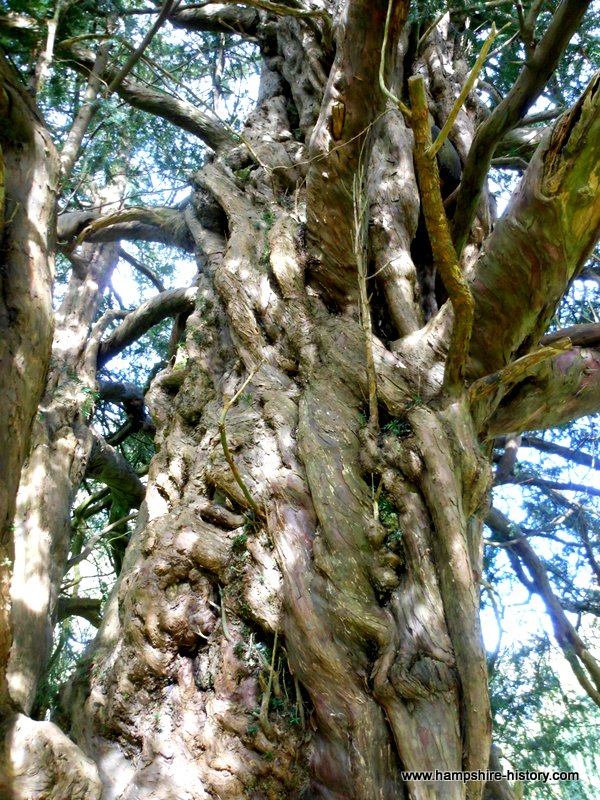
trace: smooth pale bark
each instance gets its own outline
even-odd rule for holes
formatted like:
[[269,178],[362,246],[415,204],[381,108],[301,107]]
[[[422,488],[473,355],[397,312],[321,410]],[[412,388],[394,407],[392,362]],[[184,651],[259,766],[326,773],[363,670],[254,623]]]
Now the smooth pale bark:
[[0,52],[0,115],[2,122],[0,133],[0,229],[1,244],[0,299],[0,428],[0,713],[8,702],[5,670],[11,641],[9,587],[12,562],[14,557],[13,522],[16,495],[21,467],[27,451],[32,423],[42,394],[49,360],[52,335],[51,289],[54,266],[54,244],[53,229],[58,171],[57,153],[41,118],[12,68]]
[[34,427],[30,454],[21,478],[15,522],[15,562],[11,588],[13,641],[7,673],[11,698],[20,710],[31,712],[39,682],[50,656],[58,593],[66,564],[71,538],[70,510],[84,473],[92,444],[92,435],[86,420],[93,408],[99,331],[90,338],[90,328],[105,289],[118,259],[118,243],[104,245],[86,245],[80,257],[86,266],[84,275],[73,273],[67,293],[57,313],[52,364],[38,418]]

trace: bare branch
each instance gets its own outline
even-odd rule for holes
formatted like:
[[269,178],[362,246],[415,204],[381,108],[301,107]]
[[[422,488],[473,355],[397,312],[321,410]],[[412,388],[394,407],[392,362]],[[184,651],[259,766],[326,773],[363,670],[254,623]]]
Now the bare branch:
[[517,478],[507,481],[516,485],[529,486],[534,486],[543,489],[550,489],[563,492],[567,491],[572,492],[576,492],[590,496],[600,497],[600,490],[588,485],[572,482],[550,481],[530,475],[524,475]]
[[498,510],[492,508],[486,519],[486,523],[500,540],[509,544],[511,549],[523,563],[532,579],[527,588],[532,588],[542,599],[552,623],[556,640],[570,664],[577,679],[591,699],[600,707],[600,666],[587,649],[573,626],[568,619],[558,599],[553,592],[545,567],[534,551],[522,531]]
[[[235,147],[236,143],[230,134],[217,120],[203,112],[190,103],[179,99],[165,92],[148,87],[132,77],[125,77],[116,88],[116,93],[133,107],[162,118],[182,129],[196,136],[217,152],[226,152]],[[94,60],[93,52],[72,43],[61,43],[61,49],[65,50],[73,57],[72,66],[87,76],[93,68]],[[104,72],[103,79],[111,85],[117,79],[117,71],[109,65]]]
[[144,276],[148,278],[159,292],[163,292],[166,291],[166,287],[160,278],[152,269],[141,262],[122,248],[119,250],[119,257],[126,261]]
[[98,357],[98,369],[145,333],[152,327],[164,319],[193,309],[197,292],[196,286],[188,288],[168,290],[155,296],[127,315],[122,324],[101,344]]
[[532,56],[526,61],[516,82],[503,100],[477,130],[465,167],[457,199],[453,230],[457,251],[460,255],[467,241],[473,219],[496,145],[502,137],[518,123],[542,92],[549,78],[556,68],[569,41],[581,22],[589,4],[589,0],[563,0]]
[[[105,527],[91,538],[81,552],[67,561],[66,568],[67,570],[84,560],[92,553],[96,545],[108,534],[120,527],[127,522],[137,518],[137,512],[127,515],[113,522]],[[78,612],[72,611],[67,616],[75,614]]]
[[[125,426],[127,431],[119,430],[119,441],[123,441],[126,436],[141,430],[155,433],[154,426],[147,412],[145,405],[145,399],[143,391],[134,384],[126,382],[116,382],[99,380],[98,385],[99,400],[120,405],[128,416],[128,421]],[[115,435],[106,440],[112,445],[116,446]]]
[[[573,462],[593,469],[600,470],[600,458],[579,450],[573,450],[550,441],[534,436],[523,436],[521,446],[527,448],[534,448],[540,451],[556,455]],[[495,446],[504,447],[504,440],[501,438],[495,442]]]

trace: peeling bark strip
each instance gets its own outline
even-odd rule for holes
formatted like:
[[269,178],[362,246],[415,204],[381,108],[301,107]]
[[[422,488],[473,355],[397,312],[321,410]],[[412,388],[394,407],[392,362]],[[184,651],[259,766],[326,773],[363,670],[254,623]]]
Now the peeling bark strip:
[[4,178],[2,202],[3,224],[1,228],[0,309],[0,442],[0,717],[8,702],[5,672],[11,640],[9,622],[10,604],[9,595],[10,573],[14,555],[12,527],[20,469],[27,452],[32,423],[42,394],[49,360],[52,328],[51,287],[54,268],[53,222],[55,215],[55,196],[58,173],[58,157],[48,132],[18,76],[0,52],[0,159]]

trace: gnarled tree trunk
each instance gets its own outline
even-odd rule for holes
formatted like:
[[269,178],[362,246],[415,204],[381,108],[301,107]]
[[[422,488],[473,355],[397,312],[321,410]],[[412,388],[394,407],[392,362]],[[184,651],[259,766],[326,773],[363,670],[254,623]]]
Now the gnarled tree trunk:
[[[194,249],[200,270],[194,310],[187,320],[185,340],[170,366],[156,377],[147,400],[156,424],[158,453],[151,464],[146,498],[98,636],[64,695],[61,724],[98,768],[86,783],[86,760],[80,757],[77,792],[106,800],[303,797],[327,800],[481,798],[483,781],[415,781],[402,775],[403,770],[486,770],[492,740],[486,666],[479,621],[482,530],[491,485],[488,437],[564,421],[597,407],[598,359],[594,351],[537,348],[551,312],[597,238],[600,209],[583,197],[590,175],[598,176],[598,81],[541,144],[513,204],[480,253],[481,239],[489,233],[490,214],[482,200],[461,263],[474,313],[464,361],[456,345],[456,295],[426,322],[419,288],[432,265],[410,250],[419,224],[419,190],[412,159],[418,112],[387,105],[378,77],[383,48],[386,86],[400,98],[410,64],[405,3],[393,1],[387,43],[384,39],[387,3],[349,0],[340,12],[325,1],[325,17],[268,17],[268,13],[224,5],[218,17],[209,6],[174,13],[173,22],[189,29],[234,30],[258,40],[265,60],[260,96],[238,148],[227,130],[178,103],[176,110],[128,77],[117,90],[131,104],[174,119],[208,142],[216,156],[194,176],[194,192],[186,210],[137,216],[146,233]],[[430,70],[431,105],[441,124],[457,91],[443,65],[453,55],[435,33],[416,65]],[[463,108],[453,138],[471,176],[470,195],[457,197],[470,225],[482,188],[468,154],[476,123]],[[124,235],[117,218],[89,228],[91,237]],[[557,405],[566,375],[577,400]],[[55,778],[55,797],[75,796],[66,780]],[[290,109],[297,115],[300,143],[291,134]],[[446,380],[449,361],[464,380]],[[542,390],[549,400],[544,409],[531,398]],[[78,50],[80,66],[92,63]]]

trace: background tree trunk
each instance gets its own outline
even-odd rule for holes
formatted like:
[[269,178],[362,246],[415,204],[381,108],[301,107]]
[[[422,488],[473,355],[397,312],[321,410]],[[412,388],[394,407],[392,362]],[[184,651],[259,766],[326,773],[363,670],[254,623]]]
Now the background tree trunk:
[[10,621],[10,581],[14,550],[12,528],[20,470],[27,453],[31,428],[43,390],[50,354],[52,331],[51,291],[54,274],[54,225],[58,170],[58,157],[51,139],[33,103],[6,59],[0,53],[0,115],[2,122],[0,133],[0,242],[1,246],[0,295],[0,417],[3,421],[0,427],[0,717],[10,706],[6,678],[6,669],[12,636]]

